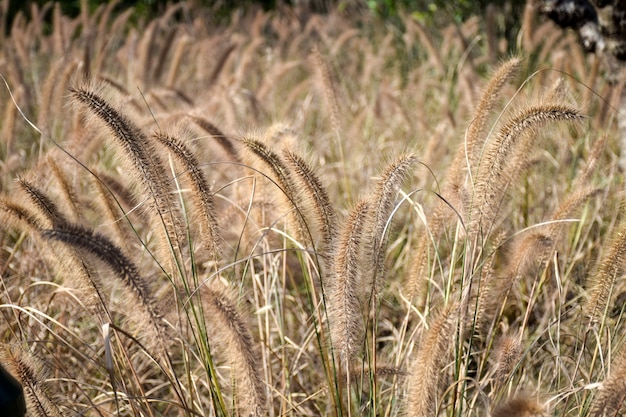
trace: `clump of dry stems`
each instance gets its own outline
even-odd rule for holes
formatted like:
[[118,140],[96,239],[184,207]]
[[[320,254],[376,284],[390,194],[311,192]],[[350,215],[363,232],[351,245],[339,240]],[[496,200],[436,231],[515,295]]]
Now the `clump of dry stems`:
[[59,5],[33,6],[27,15],[18,14],[0,46],[0,72],[6,81],[0,103],[0,238],[1,325],[0,362],[23,384],[32,416],[266,416],[360,415],[393,416],[612,416],[624,413],[624,268],[625,236],[616,120],[625,116],[615,110],[622,86],[603,83],[603,71],[581,52],[573,38],[540,21],[528,8],[520,36],[521,51],[513,57],[506,39],[498,39],[496,8],[488,16],[434,30],[409,14],[386,26],[368,14],[320,16],[303,7],[235,14],[227,25],[213,23],[211,11],[185,3],[169,6],[161,17],[137,23],[113,1],[90,11],[85,1],[77,18],[62,15]]

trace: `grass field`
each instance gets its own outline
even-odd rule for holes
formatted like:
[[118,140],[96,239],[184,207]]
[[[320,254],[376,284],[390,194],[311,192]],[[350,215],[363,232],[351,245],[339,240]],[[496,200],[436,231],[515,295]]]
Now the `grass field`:
[[0,42],[0,217],[0,313],[0,361],[24,386],[30,416],[327,416],[619,416],[626,412],[626,348],[624,342],[626,224],[623,218],[625,159],[620,151],[622,81],[598,57],[585,54],[573,34],[561,31],[527,7],[516,39],[502,37],[502,15],[494,10],[484,17],[433,27],[408,14],[386,22],[361,13],[318,15],[297,8],[234,14],[228,26],[215,24],[207,11],[180,4],[154,20],[130,24],[131,11],[114,14],[113,2],[73,19],[62,15],[58,6],[32,9],[31,17],[18,16]]

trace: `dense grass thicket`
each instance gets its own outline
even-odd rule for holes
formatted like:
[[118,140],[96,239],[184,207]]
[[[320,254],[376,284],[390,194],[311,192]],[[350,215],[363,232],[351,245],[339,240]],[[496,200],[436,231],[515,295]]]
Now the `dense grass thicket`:
[[0,42],[0,219],[0,362],[23,384],[30,416],[508,416],[616,416],[625,413],[626,371],[624,336],[626,225],[622,210],[626,159],[621,155],[619,127],[626,116],[618,109],[623,85],[619,74],[599,57],[584,54],[575,37],[540,19],[529,5],[516,41],[499,37],[497,12],[438,27],[425,27],[413,16],[401,16],[391,25],[366,14],[316,14],[301,8],[233,15],[230,25],[216,28],[206,10],[180,3],[144,25],[128,24],[133,10],[115,14],[113,2],[69,19],[57,5],[33,9],[28,19],[18,15]]

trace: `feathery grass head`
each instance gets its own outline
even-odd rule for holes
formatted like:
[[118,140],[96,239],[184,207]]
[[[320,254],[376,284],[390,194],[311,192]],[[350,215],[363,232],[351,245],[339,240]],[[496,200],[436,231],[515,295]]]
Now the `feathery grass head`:
[[342,363],[347,364],[358,353],[364,337],[364,330],[361,301],[359,296],[364,282],[363,273],[367,272],[360,267],[362,254],[361,241],[368,215],[369,206],[367,201],[361,200],[353,209],[342,230],[336,253],[335,271],[328,285],[329,318],[331,331],[332,344],[334,349],[339,352]]
[[623,414],[626,409],[626,357],[622,352],[618,352],[612,360],[611,367],[611,371],[608,377],[604,380],[598,393],[593,400],[591,407],[591,416],[596,417],[618,416]]
[[236,385],[235,390],[236,401],[240,415],[253,416],[261,416],[267,407],[267,389],[263,378],[263,374],[254,340],[243,316],[238,310],[234,302],[218,284],[213,284],[202,287],[203,302],[205,306],[207,318],[213,331],[210,335],[209,343],[221,343],[226,345],[224,351],[230,363],[232,375]]
[[520,161],[527,157],[526,148],[520,144],[520,138],[524,135],[535,135],[540,127],[546,123],[560,121],[580,121],[583,117],[578,110],[565,105],[548,103],[528,107],[521,110],[503,124],[496,136],[486,144],[476,173],[474,188],[473,210],[471,215],[470,234],[473,239],[480,235],[481,239],[485,238],[491,230],[500,206],[504,191],[514,175],[519,173]]
[[24,396],[26,400],[26,408],[29,414],[36,417],[60,417],[65,416],[56,400],[52,396],[46,383],[46,377],[43,365],[40,360],[34,357],[29,353],[21,348],[16,346],[0,345],[0,361],[5,368],[20,382],[24,390]]
[[152,329],[152,337],[159,342],[163,342],[166,329],[162,321],[162,317],[156,306],[155,302],[145,280],[141,275],[137,266],[114,244],[106,237],[91,230],[75,225],[65,224],[53,229],[45,230],[41,233],[44,238],[64,243],[70,246],[84,251],[103,262],[112,270],[117,278],[128,288],[135,299],[142,306],[143,314],[147,318],[148,328]]
[[453,360],[451,354],[455,337],[455,322],[459,306],[455,303],[449,303],[430,324],[423,337],[419,348],[410,366],[410,374],[408,378],[407,415],[421,417],[436,415],[441,391],[440,385],[443,381],[445,373],[445,367]]
[[527,394],[522,393],[514,396],[496,407],[490,415],[492,417],[540,417],[544,416],[545,410],[544,406],[535,399]]

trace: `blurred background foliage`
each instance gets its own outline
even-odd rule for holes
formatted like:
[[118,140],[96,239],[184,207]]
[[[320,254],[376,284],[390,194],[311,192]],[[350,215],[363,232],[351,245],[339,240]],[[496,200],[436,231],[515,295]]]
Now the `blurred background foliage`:
[[[500,37],[507,39],[510,45],[514,45],[521,23],[522,12],[526,1],[504,0],[283,0],[186,0],[192,10],[199,10],[194,6],[200,6],[206,10],[207,23],[215,25],[227,25],[232,17],[239,13],[261,8],[267,11],[297,6],[306,8],[317,13],[327,13],[334,10],[342,13],[363,15],[382,24],[391,24],[403,31],[403,20],[400,15],[409,14],[425,26],[444,26],[454,22],[459,23],[473,16],[492,16],[491,22]],[[120,13],[132,7],[134,11],[130,19],[131,24],[139,24],[162,14],[173,1],[153,0],[119,0],[114,12]],[[6,31],[10,31],[11,24],[19,12],[28,20],[32,14],[31,10],[34,6],[40,9],[48,7],[44,24],[50,25],[52,20],[52,9],[50,0],[9,0],[8,10],[3,10]],[[106,2],[95,0],[64,0],[59,1],[63,14],[74,17],[79,15],[82,7],[87,7],[92,12]],[[178,18],[185,18],[183,13]]]
[[[413,13],[425,22],[432,21],[443,17],[461,22],[473,15],[483,15],[488,7],[495,7],[505,10],[522,10],[525,1],[489,0],[189,0],[188,3],[195,3],[207,8],[215,13],[216,19],[227,19],[234,11],[256,7],[261,7],[265,10],[271,10],[284,6],[302,5],[310,7],[314,11],[323,13],[334,9],[352,12],[368,12],[378,17],[389,19],[394,17],[403,12]],[[137,1],[121,0],[118,5],[119,11],[131,7],[135,8],[134,20],[148,19],[162,12],[173,1],[151,0],[141,0]],[[33,0],[27,1],[11,0],[7,15],[10,22],[19,11],[28,16],[33,3],[42,8],[50,0]],[[104,2],[95,0],[65,0],[60,2],[63,11],[66,15],[75,16],[80,13],[81,3],[87,4],[92,11]]]

